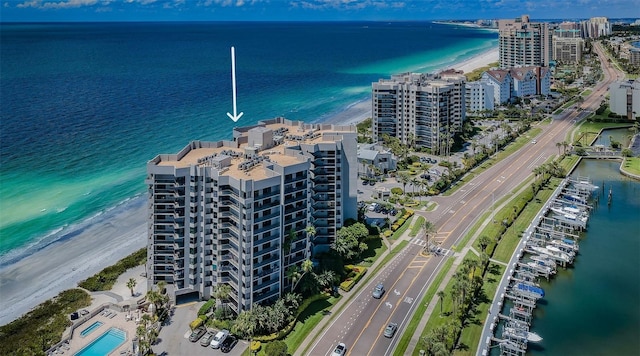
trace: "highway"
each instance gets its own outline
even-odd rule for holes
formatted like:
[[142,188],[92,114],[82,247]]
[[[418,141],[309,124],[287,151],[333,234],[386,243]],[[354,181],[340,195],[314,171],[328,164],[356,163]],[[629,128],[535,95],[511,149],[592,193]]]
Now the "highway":
[[[420,253],[422,247],[411,243],[359,292],[348,304],[339,315],[334,318],[317,338],[309,351],[309,355],[329,355],[338,342],[347,344],[349,355],[391,355],[413,311],[415,303],[419,301],[447,257],[423,257]],[[431,212],[416,211],[435,224],[438,238],[444,239],[441,246],[448,249],[455,245],[465,234],[484,211],[491,209],[494,202],[509,193],[532,174],[532,170],[557,153],[556,143],[564,141],[566,134],[574,122],[583,118],[598,107],[611,82],[616,79],[615,71],[607,61],[603,61],[605,80],[597,85],[589,96],[580,104],[581,110],[571,110],[544,127],[541,134],[530,139],[536,139],[536,144],[529,144],[510,156],[495,164],[449,197],[438,196],[431,199],[438,203],[438,208]],[[384,327],[390,322],[399,323],[399,329],[391,340],[383,336]],[[387,290],[382,299],[375,299],[370,295],[377,282],[382,282]],[[603,51],[597,43],[594,47],[599,54]]]

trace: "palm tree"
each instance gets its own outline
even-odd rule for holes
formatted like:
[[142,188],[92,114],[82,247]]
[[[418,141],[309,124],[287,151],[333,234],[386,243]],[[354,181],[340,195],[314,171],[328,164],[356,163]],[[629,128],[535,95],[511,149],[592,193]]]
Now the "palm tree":
[[440,303],[440,313],[441,317],[443,313],[442,307],[443,309],[443,301],[445,294],[443,290],[441,290],[436,293],[437,297],[438,296]]
[[135,296],[134,291],[135,286],[137,285],[137,280],[136,282],[135,278],[131,278],[127,281],[126,285],[128,289],[129,288],[131,292],[131,296]]
[[332,270],[323,270],[320,274],[316,274],[314,275],[317,282],[320,286],[324,288],[331,287],[335,279],[336,275],[334,271]]
[[436,228],[434,224],[431,221],[425,220],[422,226],[425,232],[426,244],[424,249],[428,249],[429,243],[429,237],[436,232]]
[[216,300],[221,302],[221,306],[223,311],[223,317],[226,317],[227,313],[227,302],[229,297],[232,292],[232,290],[231,286],[225,283],[223,284],[218,284],[215,289],[213,295]]
[[402,184],[403,184],[403,193],[407,194],[406,193],[406,185],[410,180],[408,173],[404,172],[399,172],[396,176],[397,180]]
[[556,146],[558,149],[558,155],[562,154],[560,152],[560,148],[562,145],[562,143],[560,142],[556,142]]
[[415,188],[419,181],[415,176],[414,178],[412,178],[410,182],[411,182],[412,186],[413,197],[415,198]]
[[310,240],[314,240],[312,239],[316,236],[317,232],[314,226],[312,225],[308,225],[305,229],[305,231]]
[[486,249],[490,243],[491,240],[490,239],[487,235],[481,235],[478,240],[479,245],[481,249],[481,252],[485,252]]

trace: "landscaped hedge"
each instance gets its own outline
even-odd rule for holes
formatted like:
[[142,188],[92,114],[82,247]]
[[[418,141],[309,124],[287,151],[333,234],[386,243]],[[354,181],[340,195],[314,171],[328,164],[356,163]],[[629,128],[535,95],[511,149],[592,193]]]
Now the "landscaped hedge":
[[366,273],[367,269],[364,267],[357,267],[345,266],[346,268],[351,267],[351,271],[345,281],[340,284],[340,289],[345,290],[343,291],[349,292],[355,285]]
[[205,315],[210,312],[213,307],[214,307],[216,300],[217,299],[212,298],[203,304],[199,310],[198,315]]
[[118,279],[118,277],[131,268],[144,264],[146,261],[146,248],[143,248],[122,259],[115,264],[104,269],[97,274],[79,283],[79,287],[84,288],[90,291],[101,291],[110,290]]

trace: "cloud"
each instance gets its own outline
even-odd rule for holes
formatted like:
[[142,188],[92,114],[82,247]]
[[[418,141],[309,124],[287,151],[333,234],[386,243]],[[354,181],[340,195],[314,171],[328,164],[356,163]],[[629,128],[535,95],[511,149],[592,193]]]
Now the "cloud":
[[216,5],[222,7],[242,7],[246,5],[255,5],[263,0],[249,0],[251,1],[245,0],[205,0],[198,2],[198,6],[208,7]]
[[292,0],[289,5],[294,8],[298,8],[316,10],[334,9],[339,10],[359,10],[367,8],[383,9],[386,8],[403,8],[407,5],[402,1],[397,1],[391,2],[383,0]]

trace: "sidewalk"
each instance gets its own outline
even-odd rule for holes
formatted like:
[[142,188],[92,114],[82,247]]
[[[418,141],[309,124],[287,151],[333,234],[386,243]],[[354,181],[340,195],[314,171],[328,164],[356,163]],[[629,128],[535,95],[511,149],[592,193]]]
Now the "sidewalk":
[[[301,345],[292,356],[303,356],[305,349],[313,345],[313,344],[324,330],[328,323],[330,323],[333,319],[339,315],[345,305],[349,303],[353,297],[359,293],[362,288],[366,285],[371,278],[375,277],[375,275],[368,275],[356,285],[356,287],[349,292],[344,292],[340,291],[341,297],[339,301],[330,309],[330,313],[318,323],[301,344]],[[409,241],[413,238],[409,236],[410,229],[407,229],[396,241],[396,242],[390,245],[384,237],[383,240],[387,248],[368,269],[373,270],[378,266],[397,244],[398,244],[403,240]],[[411,219],[411,223],[415,222]],[[418,215],[414,215],[415,218]]]
[[[460,252],[455,254],[455,259],[452,266],[445,276],[441,283],[443,289],[449,282],[455,273],[458,266],[459,266],[469,250],[471,250],[476,254],[478,254],[473,247],[473,244],[487,225],[492,221],[488,217],[482,224],[469,241],[466,246],[464,246]],[[420,341],[421,335],[430,317],[438,302],[439,298],[435,294],[430,302],[428,302],[428,306],[417,327],[404,354],[413,354],[417,347]],[[510,199],[508,199],[495,208],[496,210],[500,210],[510,203]],[[511,198],[518,195],[525,190],[530,188],[528,185],[524,185],[521,189],[513,194]]]

